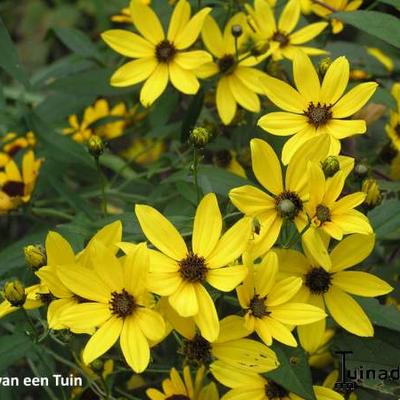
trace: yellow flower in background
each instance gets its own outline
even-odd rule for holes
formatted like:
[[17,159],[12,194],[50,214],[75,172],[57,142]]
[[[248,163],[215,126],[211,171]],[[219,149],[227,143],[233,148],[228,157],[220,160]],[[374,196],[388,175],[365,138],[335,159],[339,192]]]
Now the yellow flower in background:
[[396,83],[392,86],[391,93],[394,98],[396,102],[396,109],[391,111],[389,123],[385,125],[385,129],[388,136],[392,143],[393,147],[400,151],[400,83]]
[[294,80],[297,90],[280,80],[270,77],[264,78],[263,83],[266,94],[274,104],[286,112],[272,112],[260,118],[257,124],[264,130],[277,136],[287,136],[294,135],[283,145],[282,160],[286,165],[298,148],[307,140],[317,135],[325,133],[331,135],[333,142],[331,150],[337,152],[340,147],[340,139],[366,132],[366,124],[364,120],[345,120],[364,106],[374,93],[378,85],[374,82],[367,82],[359,84],[344,94],[349,80],[349,61],[344,57],[339,57],[330,65],[321,84],[317,72],[308,56],[303,53],[298,53],[294,59],[293,68]]
[[[335,386],[336,382],[339,382],[339,370],[336,369],[334,370],[328,374],[323,383],[323,387],[328,388],[333,390]],[[348,388],[348,392],[347,390],[345,394],[345,399],[348,400],[357,400],[357,394],[351,391],[355,389]]]
[[164,296],[168,296],[170,305],[183,317],[193,317],[204,338],[211,342],[217,338],[219,333],[219,322],[215,305],[210,295],[203,285],[207,282],[218,290],[229,292],[242,282],[247,273],[247,269],[242,265],[229,266],[243,253],[250,237],[251,229],[251,219],[243,218],[236,223],[222,235],[222,218],[215,194],[209,193],[202,199],[197,208],[193,226],[192,243],[192,249],[188,248],[183,238],[172,224],[160,213],[155,209],[149,206],[137,204],[135,210],[139,223],[146,237],[159,251],[150,250],[150,271],[148,287],[151,292]]
[[[206,47],[215,58],[215,61],[205,64],[195,71],[200,78],[206,78],[214,75],[219,74],[219,78],[216,90],[216,102],[218,113],[223,123],[227,126],[234,119],[237,109],[238,104],[245,109],[252,112],[260,112],[260,101],[258,95],[263,93],[262,89],[259,82],[262,77],[267,75],[261,71],[253,68],[264,59],[251,56],[248,52],[241,50],[248,37],[248,29],[244,13],[238,13],[229,20],[222,32],[215,20],[210,16],[206,16],[202,31],[202,39]],[[237,39],[237,51],[236,53],[235,38],[231,30],[236,27],[240,27],[242,33]]]
[[28,148],[33,148],[36,143],[36,139],[34,133],[30,131],[23,136],[19,136],[13,132],[8,133],[1,139],[0,144],[0,168],[2,168],[22,149]]
[[367,47],[367,53],[369,54],[381,63],[385,67],[388,72],[392,72],[394,68],[394,63],[392,59],[385,53],[382,50],[378,48]]
[[[298,251],[286,249],[275,250],[279,258],[280,271],[283,276],[296,276],[302,278],[304,284],[292,301],[306,302],[323,309],[327,308],[329,313],[339,326],[358,336],[373,336],[373,326],[362,308],[350,295],[373,297],[384,295],[392,291],[392,287],[379,278],[369,273],[361,271],[348,271],[348,269],[360,263],[370,254],[374,247],[375,241],[374,235],[353,234],[347,237],[337,244],[329,254],[331,265],[329,269],[323,268],[313,256],[304,248],[306,256]],[[302,325],[297,328],[301,343],[308,343],[308,347],[317,347],[318,343],[326,328],[326,321],[322,320],[308,325]]]
[[[111,21],[119,23],[132,23],[132,20],[131,11],[129,7],[125,7],[121,9],[119,14],[114,15],[111,17]],[[149,5],[151,4],[151,0],[139,0],[145,5]],[[176,3],[176,0],[168,0],[168,3],[172,5]]]
[[362,186],[362,192],[366,193],[366,197],[364,201],[364,203],[368,206],[373,207],[377,205],[381,202],[382,199],[380,189],[378,182],[374,179],[372,178],[368,178],[363,181]]
[[33,151],[29,150],[22,158],[22,169],[20,170],[14,160],[10,159],[5,166],[3,171],[0,171],[0,215],[8,212],[19,207],[23,203],[28,203],[35,187],[36,182],[43,160],[39,159],[36,159]]
[[283,58],[293,59],[298,52],[302,51],[310,55],[316,55],[327,54],[326,50],[303,46],[303,45],[318,36],[326,27],[329,24],[325,22],[319,22],[307,25],[295,32],[293,32],[298,24],[301,14],[301,4],[299,0],[289,0],[285,6],[279,18],[278,23],[276,22],[273,11],[267,1],[255,1],[254,8],[249,5],[245,5],[246,9],[250,16],[249,20],[250,26],[254,29],[258,46],[267,48],[267,55],[272,55],[274,60],[280,60]]
[[[238,156],[236,152],[232,150],[222,149],[224,150],[219,150],[212,152],[209,156],[210,161],[215,165],[228,171],[236,175],[246,178],[246,173],[244,169],[238,160]],[[207,153],[205,157],[207,158]]]
[[139,0],[131,0],[130,7],[132,20],[140,35],[124,30],[115,29],[106,31],[102,35],[103,40],[114,50],[124,56],[135,59],[120,67],[113,75],[111,79],[111,85],[119,87],[131,86],[146,80],[142,87],[140,95],[140,102],[146,107],[150,106],[164,91],[170,81],[176,89],[186,94],[195,94],[199,88],[199,83],[195,74],[194,70],[207,62],[211,61],[211,57],[207,52],[199,50],[185,51],[198,39],[205,17],[211,11],[210,7],[203,9],[190,18],[191,7],[187,0],[179,0],[174,9],[166,37],[160,21],[156,14],[149,6],[145,5]]
[[[364,0],[323,0],[324,5],[319,4],[312,2],[312,11],[319,16],[328,19],[330,18],[330,14],[335,12],[342,11],[354,11],[358,9],[362,4]],[[344,26],[342,22],[334,18],[331,19],[332,33],[336,34],[340,33],[343,29]]]
[[[122,135],[126,124],[126,120],[128,116],[128,112],[124,103],[120,102],[111,108],[106,99],[101,99],[96,101],[93,105],[86,108],[83,115],[82,121],[80,123],[77,114],[69,116],[68,121],[70,126],[63,129],[63,133],[67,135],[71,135],[74,140],[80,143],[86,142],[89,139],[95,134],[103,139],[113,139]],[[112,122],[101,123],[102,119],[110,118],[113,117],[117,119]],[[96,123],[100,123],[97,127]]]
[[163,140],[156,138],[138,137],[134,137],[130,144],[126,146],[121,153],[121,156],[130,161],[143,166],[146,166],[153,163],[159,159],[166,149],[166,144]]
[[390,178],[394,180],[400,180],[400,153],[398,153],[394,159],[392,161],[390,167]]
[[153,388],[147,389],[146,393],[149,399],[154,400],[182,399],[183,400],[219,400],[219,395],[217,387],[214,382],[205,385],[204,383],[206,372],[205,367],[200,367],[196,372],[195,379],[193,380],[189,367],[185,366],[183,370],[183,380],[176,369],[172,368],[170,372],[170,377],[162,381],[163,392]]
[[269,252],[263,259],[260,264],[249,266],[250,270],[248,275],[242,284],[236,288],[238,298],[241,306],[245,313],[243,324],[251,332],[255,331],[265,344],[271,346],[273,339],[290,346],[297,347],[297,342],[287,325],[291,325],[295,326],[305,324],[309,324],[325,318],[326,314],[322,309],[305,304],[290,301],[302,286],[302,282],[301,278],[293,277],[288,277],[279,281],[277,279],[279,270],[278,261],[276,254]]
[[324,331],[316,330],[313,336],[309,335],[307,336],[303,335],[299,335],[299,339],[301,347],[307,352],[308,358],[308,362],[311,367],[321,369],[334,362],[334,360],[330,351],[330,347],[332,339],[336,332],[332,329],[327,329]]
[[[302,398],[294,393],[290,392],[282,386],[270,379],[255,373],[239,370],[227,365],[216,364],[211,367],[211,372],[217,380],[225,386],[232,388],[220,400],[241,400],[246,399],[269,400],[302,400]],[[344,400],[344,397],[329,388],[315,385],[313,387],[314,394],[317,400]]]
[[163,337],[165,332],[165,323],[160,314],[148,307],[148,296],[145,286],[148,269],[148,254],[145,244],[139,245],[123,259],[119,258],[100,241],[94,241],[90,248],[91,270],[75,264],[67,268],[60,269],[57,274],[65,286],[77,295],[90,301],[68,307],[60,317],[60,322],[68,326],[81,326],[81,328],[98,327],[85,346],[82,356],[84,364],[89,364],[109,350],[119,338],[121,348],[126,361],[135,372],[143,372],[150,362],[150,341],[156,341]]

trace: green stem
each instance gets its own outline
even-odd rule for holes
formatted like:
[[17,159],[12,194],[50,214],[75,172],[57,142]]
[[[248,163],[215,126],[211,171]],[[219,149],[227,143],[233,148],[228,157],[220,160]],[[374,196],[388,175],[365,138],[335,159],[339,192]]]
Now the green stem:
[[31,212],[34,216],[43,217],[56,217],[68,220],[70,220],[70,221],[74,219],[74,217],[64,212],[58,210],[47,208],[42,208],[32,207],[31,210],[30,208]]
[[196,187],[197,205],[200,201],[200,188],[198,182],[198,174],[199,158],[198,149],[195,147],[194,146],[193,153],[193,178],[195,189]]
[[99,160],[99,157],[95,157],[95,161],[96,165],[99,175],[101,189],[102,197],[102,204],[101,208],[104,215],[105,217],[107,214],[107,201],[105,189],[106,183],[106,179],[103,173],[102,172]]
[[[45,385],[44,388],[51,400],[58,400],[58,398],[55,394],[51,389],[51,388]],[[40,376],[40,374],[38,370],[35,366],[33,362],[29,359],[28,360],[28,364],[32,371],[35,376]],[[63,396],[65,399],[65,395],[63,391]]]
[[239,60],[239,56],[238,43],[238,39],[235,35],[234,39],[235,51],[236,57],[236,61],[238,62]]
[[21,310],[29,324],[32,330],[34,337],[34,342],[36,343],[38,340],[38,333],[36,328],[33,322],[29,316],[25,308],[21,307]]

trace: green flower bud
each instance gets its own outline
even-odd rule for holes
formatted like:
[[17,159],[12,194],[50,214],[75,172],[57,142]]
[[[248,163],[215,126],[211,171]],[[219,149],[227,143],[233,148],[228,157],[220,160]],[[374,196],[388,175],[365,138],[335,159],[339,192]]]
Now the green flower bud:
[[326,178],[332,177],[334,175],[338,172],[340,168],[340,164],[338,158],[335,156],[330,156],[324,160],[321,164],[324,174]]
[[189,139],[192,144],[196,147],[199,148],[203,148],[210,140],[212,135],[210,134],[209,130],[203,127],[195,127],[192,131]]
[[235,25],[232,25],[231,30],[232,35],[236,38],[238,38],[243,34],[243,30],[241,25],[237,24],[233,24]]
[[319,66],[319,71],[322,76],[324,76],[326,73],[328,69],[332,63],[332,62],[331,58],[328,57],[321,60]]
[[17,307],[22,307],[24,304],[26,300],[27,295],[26,294],[24,286],[22,285],[20,281],[16,280],[15,281],[11,281],[6,283],[3,290],[4,294],[4,297],[12,306]]
[[354,173],[357,178],[361,179],[366,177],[368,173],[368,167],[364,164],[360,163],[356,165],[354,169]]
[[47,259],[46,252],[43,246],[39,245],[29,245],[25,247],[24,248],[24,252],[26,264],[33,270],[35,271],[47,264]]
[[373,207],[379,204],[381,200],[381,197],[380,190],[378,182],[374,179],[370,178],[363,180],[362,187],[362,191],[367,195],[364,201],[365,204],[372,208]]
[[94,135],[89,138],[89,139],[87,143],[87,147],[89,151],[89,152],[93,157],[97,158],[104,152],[105,146],[104,142],[103,141],[99,136],[95,135]]

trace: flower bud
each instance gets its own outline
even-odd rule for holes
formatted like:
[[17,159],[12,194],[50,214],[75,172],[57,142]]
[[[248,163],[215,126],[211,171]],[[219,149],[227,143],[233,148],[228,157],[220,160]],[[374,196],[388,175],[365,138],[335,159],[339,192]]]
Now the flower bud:
[[42,245],[29,245],[25,247],[24,248],[24,252],[26,264],[33,270],[35,271],[47,264],[47,258],[45,250]]
[[200,148],[204,147],[210,140],[211,139],[211,135],[208,129],[207,129],[203,127],[195,127],[192,131],[189,139],[190,141],[195,147]]
[[94,135],[89,138],[87,145],[89,152],[93,157],[97,158],[104,152],[105,146],[104,142],[103,141],[99,136],[95,135]]
[[328,69],[332,63],[332,61],[330,57],[325,57],[327,58],[322,59],[319,64],[319,71],[322,76],[324,76],[326,73]]
[[381,199],[380,189],[378,184],[376,180],[371,178],[370,178],[363,180],[362,187],[362,191],[367,195],[364,201],[364,203],[370,207],[373,207],[380,203]]
[[354,169],[354,173],[357,178],[362,179],[366,177],[368,173],[368,167],[364,164],[362,163],[358,163],[355,167]]
[[321,164],[325,177],[328,178],[333,176],[338,172],[340,168],[340,164],[338,158],[335,156],[328,156]]
[[233,24],[235,25],[232,25],[231,30],[232,35],[236,38],[238,38],[243,34],[243,30],[241,25],[237,24]]
[[15,281],[11,281],[6,283],[3,290],[4,294],[4,297],[12,306],[17,307],[22,307],[24,304],[27,296],[24,288],[20,281],[16,280]]

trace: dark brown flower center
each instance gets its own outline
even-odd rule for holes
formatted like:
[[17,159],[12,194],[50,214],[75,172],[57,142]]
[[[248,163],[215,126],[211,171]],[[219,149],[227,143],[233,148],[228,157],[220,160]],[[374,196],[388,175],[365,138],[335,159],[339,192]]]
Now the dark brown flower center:
[[37,293],[36,298],[44,304],[48,305],[56,298],[50,293]]
[[316,208],[316,216],[320,223],[324,223],[330,221],[331,219],[331,214],[330,209],[326,206],[322,204],[318,204]]
[[5,193],[10,197],[24,196],[24,192],[25,186],[23,182],[15,181],[8,181],[2,186],[1,190]]
[[20,146],[22,145],[16,144],[14,145],[10,148],[7,150],[8,155],[12,157],[20,150],[24,147]]
[[189,253],[186,258],[183,259],[178,263],[180,267],[180,274],[183,279],[187,281],[192,283],[199,282],[204,282],[206,278],[207,272],[208,270],[206,266],[205,259],[202,257],[192,253]]
[[156,57],[159,62],[163,63],[167,63],[171,61],[175,55],[176,53],[176,49],[172,42],[166,40],[161,41],[156,47]]
[[267,310],[267,308],[265,304],[265,301],[266,297],[264,297],[260,298],[259,295],[255,295],[251,300],[249,305],[249,309],[248,309],[255,318],[262,318],[270,314]]
[[227,150],[220,150],[215,153],[214,158],[215,162],[219,167],[224,168],[228,167],[231,161],[232,161],[232,157],[231,153]]
[[189,397],[185,395],[179,394],[178,395],[174,394],[174,395],[168,397],[164,400],[190,400],[190,398]]
[[320,267],[314,267],[306,274],[304,278],[305,280],[305,284],[309,289],[312,294],[320,295],[328,292],[329,288],[331,284],[332,275]]
[[316,106],[314,103],[310,102],[308,108],[304,113],[308,118],[309,119],[309,123],[313,124],[315,127],[319,127],[324,125],[332,118],[331,105],[327,105],[323,104],[323,106],[319,101]]
[[122,292],[112,292],[111,299],[109,303],[111,312],[115,315],[120,318],[125,318],[131,315],[137,306],[134,297],[130,294],[123,288]]
[[275,41],[279,42],[279,46],[282,48],[288,45],[289,43],[289,39],[288,35],[283,32],[278,30],[278,31],[275,32],[272,37],[272,40]]
[[185,340],[184,345],[183,352],[188,360],[189,362],[199,364],[207,364],[211,362],[211,344],[199,334],[196,334],[192,340]]
[[303,203],[297,193],[292,191],[285,191],[275,197],[276,209],[279,215],[283,218],[287,218],[293,220],[299,213],[299,212],[303,210]]
[[268,380],[268,382],[265,386],[265,393],[268,399],[271,400],[277,400],[282,399],[288,396],[289,392],[284,388],[273,381],[272,380]]
[[218,60],[218,64],[219,70],[221,73],[226,73],[230,71],[231,69],[235,64],[236,63],[235,58],[233,55],[224,55],[223,57]]

